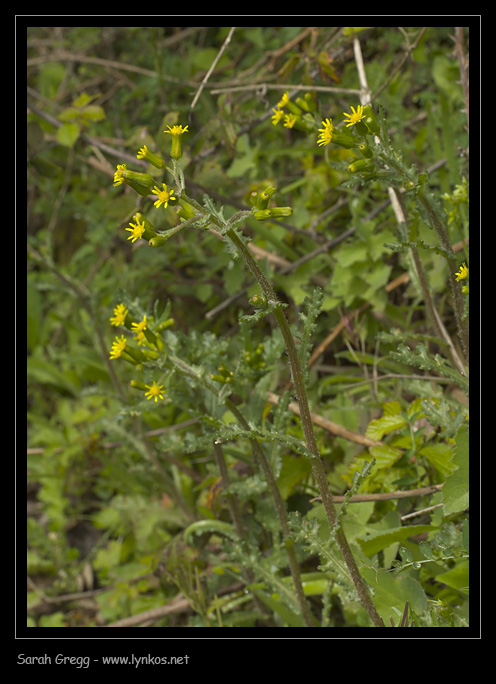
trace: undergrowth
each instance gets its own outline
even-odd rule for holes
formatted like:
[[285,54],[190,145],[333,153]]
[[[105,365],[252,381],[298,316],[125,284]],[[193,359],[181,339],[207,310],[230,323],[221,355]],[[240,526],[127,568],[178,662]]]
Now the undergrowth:
[[[234,29],[31,29],[29,33],[28,195],[28,492],[32,507],[28,520],[28,626],[149,625],[161,627],[468,627],[468,298],[468,77],[466,67],[468,28],[249,28]],[[49,55],[40,48],[50,31],[61,31]],[[106,64],[118,77],[111,97]]]

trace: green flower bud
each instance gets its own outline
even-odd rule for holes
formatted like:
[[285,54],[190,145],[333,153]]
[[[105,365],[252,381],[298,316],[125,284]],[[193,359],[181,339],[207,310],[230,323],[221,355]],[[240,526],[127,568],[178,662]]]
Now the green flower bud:
[[195,211],[192,206],[183,199],[179,198],[179,202],[180,206],[177,211],[177,215],[181,218],[185,220],[189,220],[195,216]]
[[249,302],[252,306],[257,307],[264,308],[267,304],[267,300],[265,296],[259,294],[255,294],[249,301]]
[[159,355],[156,351],[145,349],[143,349],[143,354],[146,359],[155,360],[159,359]]
[[304,99],[306,102],[308,107],[308,111],[313,112],[315,112],[317,108],[315,93],[313,92],[308,92],[304,94]]
[[371,171],[375,169],[375,165],[367,159],[358,159],[350,164],[348,167],[348,171],[351,173],[364,172]]
[[371,159],[373,156],[373,152],[369,146],[364,143],[360,143],[362,144],[358,145],[358,149],[364,158]]
[[251,192],[249,198],[249,202],[250,206],[255,207],[258,200],[258,194],[256,191],[252,191],[254,192]]
[[265,220],[272,217],[272,213],[270,209],[267,209],[263,210],[259,210],[255,211],[253,215],[256,220],[260,221]]
[[130,382],[130,386],[136,389],[138,389],[142,391],[147,391],[148,387],[142,382],[137,380],[132,379]]
[[259,194],[255,204],[256,208],[262,210],[267,209],[269,201],[272,196],[276,191],[276,186],[267,186],[267,188]]
[[372,109],[370,105],[365,105],[363,109],[363,113],[365,114],[364,122],[371,133],[375,134],[379,134],[380,128]]
[[155,236],[151,238],[148,242],[149,245],[155,248],[160,247],[166,244],[167,240],[167,238],[161,235],[155,235]]
[[157,328],[159,331],[162,331],[175,324],[175,322],[174,318],[170,318],[160,324],[159,325]]
[[285,106],[290,112],[296,116],[301,116],[302,112],[302,111],[299,106],[298,106],[292,102],[288,99],[287,104],[286,102]]
[[293,212],[293,209],[290,207],[273,207],[272,209],[271,207],[272,218],[279,218],[286,217],[290,216]]
[[310,108],[309,103],[305,100],[299,97],[295,98],[295,102],[299,107],[307,112],[311,111]]

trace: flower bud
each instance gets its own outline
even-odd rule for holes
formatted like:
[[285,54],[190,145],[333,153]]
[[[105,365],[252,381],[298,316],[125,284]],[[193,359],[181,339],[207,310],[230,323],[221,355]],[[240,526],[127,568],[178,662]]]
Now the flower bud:
[[165,167],[165,161],[153,153],[148,149],[145,144],[139,151],[137,158],[146,160],[150,163],[157,168],[161,169]]
[[188,220],[194,217],[196,213],[192,206],[183,199],[179,197],[178,201],[180,205],[177,211],[177,214],[181,219]]
[[188,131],[188,125],[184,128],[180,125],[175,125],[171,128],[169,125],[167,131],[164,131],[164,133],[168,133],[172,135],[171,151],[170,153],[172,158],[176,161],[181,158],[182,154],[181,139],[181,135]]
[[142,382],[137,380],[132,379],[130,382],[130,386],[136,389],[138,389],[142,391],[147,391],[148,387]]
[[290,207],[274,207],[270,209],[273,218],[279,218],[286,217],[290,216],[293,212],[293,209]]
[[369,146],[364,143],[363,143],[359,145],[358,144],[358,149],[364,158],[371,159],[373,156],[373,152]]
[[145,359],[153,360],[157,360],[159,358],[159,354],[155,351],[147,349],[143,349],[143,354]]
[[365,105],[363,109],[363,113],[365,114],[364,122],[371,133],[375,134],[379,134],[380,128],[373,111],[370,105]]
[[174,318],[170,318],[158,325],[157,330],[162,331],[175,324],[175,322]]
[[258,194],[256,191],[252,191],[254,192],[251,192],[249,198],[249,202],[250,206],[255,207],[258,200]]
[[301,116],[302,112],[302,111],[299,106],[298,106],[292,102],[288,98],[288,100],[285,106],[290,112],[296,116]]
[[272,196],[276,191],[276,186],[267,186],[263,191],[259,193],[258,197],[255,204],[256,208],[262,210],[267,209],[269,201]]
[[155,236],[151,238],[148,242],[149,245],[155,248],[160,247],[166,244],[167,240],[167,238],[161,235],[155,235]]
[[114,175],[114,186],[120,185],[124,182],[134,189],[140,194],[144,196],[149,194],[150,189],[156,182],[150,174],[132,171],[127,169],[125,164],[117,166],[117,170]]
[[254,296],[250,298],[249,302],[252,306],[256,307],[265,308],[267,305],[267,300],[265,296],[259,294],[255,294]]
[[256,220],[260,221],[265,220],[272,217],[272,211],[268,209],[264,209],[266,210],[258,210],[254,212],[253,216]]
[[309,103],[305,100],[299,97],[298,96],[295,100],[295,105],[296,103],[299,107],[307,112],[311,111],[309,105]]
[[359,159],[349,164],[348,169],[349,173],[366,172],[371,171],[375,169],[375,165],[367,159]]

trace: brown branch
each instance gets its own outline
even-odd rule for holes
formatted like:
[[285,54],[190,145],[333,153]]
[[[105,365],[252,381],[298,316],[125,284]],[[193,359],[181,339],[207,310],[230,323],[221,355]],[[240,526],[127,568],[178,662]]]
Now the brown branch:
[[[356,495],[351,497],[350,502],[353,503],[399,499],[422,496],[429,495],[441,490],[444,484],[438,484],[416,489],[408,490],[400,490],[393,492],[378,493],[370,494]],[[336,503],[341,503],[345,501],[346,495],[341,495],[339,496],[333,496],[333,501]],[[320,497],[316,497],[310,500],[312,502],[320,499]]]

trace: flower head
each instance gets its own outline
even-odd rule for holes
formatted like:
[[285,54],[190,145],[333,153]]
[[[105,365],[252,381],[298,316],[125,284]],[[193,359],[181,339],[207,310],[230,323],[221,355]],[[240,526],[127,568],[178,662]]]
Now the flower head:
[[120,164],[122,165],[117,165],[117,169],[115,173],[114,174],[114,183],[113,181],[114,186],[117,186],[125,182],[124,173],[126,169],[126,165],[124,164]]
[[283,118],[284,114],[283,110],[279,108],[275,109],[273,108],[272,110],[274,113],[271,118],[272,120],[272,124],[275,126]]
[[289,100],[288,92],[286,91],[283,95],[277,106],[280,108],[285,106],[288,104]]
[[188,126],[183,128],[182,125],[174,125],[173,127],[167,126],[168,130],[164,131],[164,133],[168,133],[172,135],[171,154],[170,152],[172,158],[177,161],[182,155],[182,150],[180,137],[186,132],[188,132]]
[[178,136],[183,134],[188,131],[188,126],[187,126],[183,128],[182,125],[174,125],[173,127],[169,126],[166,127],[170,130],[167,130],[163,132],[165,133],[169,133],[174,136]]
[[137,220],[137,224],[129,223],[131,227],[124,230],[131,232],[131,235],[127,238],[133,242],[142,237],[145,230],[145,222],[141,223]]
[[113,311],[115,316],[109,319],[112,325],[116,326],[124,325],[128,311],[126,307],[121,303],[116,306]]
[[144,159],[146,160],[158,168],[164,168],[165,162],[159,157],[150,151],[145,144],[139,151],[137,155],[137,159]]
[[296,116],[294,114],[290,113],[291,114],[286,114],[284,117],[284,122],[283,126],[289,128],[293,128],[297,120]]
[[364,110],[363,106],[359,105],[356,112],[353,106],[351,106],[352,114],[343,113],[345,117],[348,117],[348,121],[346,124],[347,128],[361,121],[365,117]]
[[158,208],[162,204],[164,204],[164,210],[168,205],[168,201],[177,199],[173,195],[174,191],[172,190],[169,191],[165,183],[163,183],[163,190],[160,190],[156,185],[151,192],[158,195],[158,200],[153,204]]
[[343,147],[350,149],[356,145],[356,140],[350,133],[336,129],[334,127],[331,119],[322,120],[323,129],[319,129],[320,135],[317,141],[319,146],[326,145],[332,142]]
[[465,262],[461,265],[459,272],[456,275],[456,280],[458,281],[469,278],[469,270]]
[[120,357],[122,352],[126,349],[126,341],[124,335],[120,339],[117,336],[112,345],[110,356],[109,359],[115,359]]
[[334,127],[331,119],[327,119],[321,122],[324,128],[318,129],[320,133],[320,138],[318,141],[319,146],[326,145],[330,143],[333,139],[333,135]]
[[131,325],[133,333],[134,332],[140,332],[144,331],[147,327],[146,315],[144,315],[142,321],[138,323],[133,322]]
[[163,385],[157,385],[155,381],[153,381],[152,385],[145,385],[148,390],[145,395],[148,400],[154,398],[155,402],[157,402],[158,398],[163,399]]

